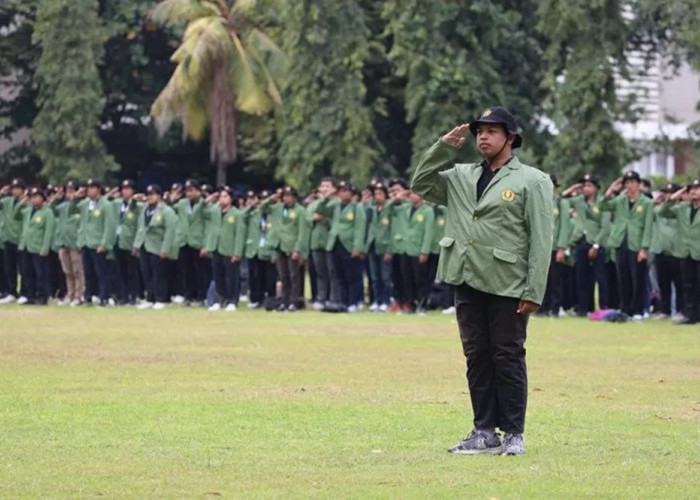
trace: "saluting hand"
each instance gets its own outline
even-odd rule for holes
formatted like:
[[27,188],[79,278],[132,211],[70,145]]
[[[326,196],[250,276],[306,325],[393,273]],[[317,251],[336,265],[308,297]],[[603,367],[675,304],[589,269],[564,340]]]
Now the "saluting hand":
[[469,131],[469,124],[465,123],[456,127],[449,132],[441,138],[442,142],[443,142],[454,147],[459,148],[465,143],[467,135]]
[[611,184],[606,192],[606,196],[611,197],[615,196],[615,193],[620,190],[623,184],[623,180],[622,177],[619,177]]
[[671,201],[677,201],[681,199],[686,192],[688,188],[684,187],[674,193],[670,198]]

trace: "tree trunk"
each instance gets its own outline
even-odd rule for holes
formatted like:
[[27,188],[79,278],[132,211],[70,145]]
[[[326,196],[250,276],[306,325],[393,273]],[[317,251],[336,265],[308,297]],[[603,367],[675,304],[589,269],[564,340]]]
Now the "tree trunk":
[[216,188],[226,185],[227,177],[227,163],[221,160],[217,161],[216,178]]
[[215,65],[211,86],[210,105],[210,160],[217,165],[216,182],[219,187],[227,184],[227,167],[235,163],[237,156],[237,112],[235,108],[235,95],[231,88],[227,79],[226,67],[225,62],[221,61]]

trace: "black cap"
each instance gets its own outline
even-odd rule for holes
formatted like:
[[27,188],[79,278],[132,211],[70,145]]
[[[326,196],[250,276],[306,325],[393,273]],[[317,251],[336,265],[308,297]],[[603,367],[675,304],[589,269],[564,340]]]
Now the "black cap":
[[675,183],[666,183],[660,190],[661,192],[666,193],[674,193],[680,190],[681,186],[679,184]]
[[36,196],[36,195],[40,196],[45,199],[46,199],[47,195],[45,191],[38,187],[32,187],[29,192],[29,196]]
[[700,187],[700,179],[696,179],[692,181],[691,181],[689,185],[688,184],[688,189],[692,189]]
[[180,183],[173,183],[171,186],[171,191],[181,191],[183,188],[182,184]]
[[86,183],[86,187],[91,187],[102,188],[103,184],[101,180],[97,179],[92,179],[91,177]]
[[257,196],[256,192],[252,190],[248,190],[246,194],[246,197],[250,199],[251,198],[253,198],[257,197]]
[[377,183],[373,188],[374,191],[379,190],[383,191],[386,197],[387,195],[388,197],[388,190],[386,186],[380,183]]
[[271,193],[268,189],[263,189],[260,193],[260,198],[264,198],[263,199],[268,197],[272,194]]
[[588,182],[592,183],[598,187],[600,187],[600,181],[598,177],[598,176],[591,174],[585,174],[584,176],[580,178],[578,182],[580,183],[584,183]]
[[291,195],[295,197],[297,196],[297,191],[295,188],[290,186],[286,186],[283,190],[282,194],[285,195]]
[[233,198],[234,196],[234,189],[227,185],[223,185],[225,186],[221,186],[218,191],[221,192],[226,192],[227,194]]
[[26,188],[26,184],[24,180],[20,178],[13,178],[10,185],[12,187],[17,187]]
[[131,179],[126,179],[122,181],[120,185],[121,188],[129,188],[136,189],[136,183]]
[[151,184],[147,186],[146,190],[146,194],[162,194],[162,190],[160,186],[156,184]]
[[201,184],[200,189],[202,191],[208,193],[212,193],[213,191],[213,186],[212,186],[209,184]]
[[508,133],[508,134],[516,136],[512,146],[514,148],[519,148],[522,144],[522,130],[518,125],[514,115],[508,110],[502,107],[490,107],[483,111],[481,115],[477,120],[473,121],[469,125],[470,131],[476,138],[477,132],[477,128],[479,124],[499,124],[504,125]]
[[403,189],[408,189],[408,184],[406,180],[400,177],[395,177],[389,180],[389,187],[393,187],[395,185],[400,185]]
[[80,188],[81,186],[80,182],[75,180],[68,180],[65,184],[64,188],[67,189],[72,189],[76,190]]
[[552,183],[555,187],[559,187],[558,178],[556,174],[555,173],[551,173],[550,175],[550,179]]
[[651,181],[648,179],[644,178],[640,180],[641,184],[651,189],[652,185]]
[[202,187],[201,186],[200,182],[195,179],[187,179],[185,182],[184,187],[186,188],[190,188],[199,189]]
[[641,178],[639,174],[637,172],[633,171],[628,171],[623,174],[623,183],[629,180],[636,180],[637,182],[641,182]]
[[352,192],[354,192],[354,187],[350,182],[346,181],[342,181],[338,183],[338,189],[341,190],[348,190]]

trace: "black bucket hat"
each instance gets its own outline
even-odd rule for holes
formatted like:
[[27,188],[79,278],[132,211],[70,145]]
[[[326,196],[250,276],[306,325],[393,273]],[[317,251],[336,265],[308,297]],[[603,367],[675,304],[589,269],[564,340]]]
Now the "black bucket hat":
[[476,137],[477,133],[478,124],[499,124],[504,125],[508,133],[515,136],[512,148],[518,148],[522,146],[522,130],[517,123],[514,115],[508,109],[501,107],[490,107],[483,111],[481,115],[477,120],[470,122],[469,127],[472,134]]
[[600,180],[598,176],[591,174],[587,174],[580,178],[578,182],[582,184],[588,182],[593,183],[596,187],[600,188],[601,184],[600,185]]

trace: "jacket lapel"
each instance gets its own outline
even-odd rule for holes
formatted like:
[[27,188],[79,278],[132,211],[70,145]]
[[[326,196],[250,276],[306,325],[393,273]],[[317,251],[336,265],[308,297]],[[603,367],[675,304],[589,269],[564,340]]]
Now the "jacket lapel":
[[[485,199],[488,192],[497,184],[503,179],[508,177],[512,172],[514,170],[516,170],[521,167],[521,165],[517,157],[513,157],[508,164],[504,165],[496,174],[489,184],[485,189],[482,195],[477,204],[478,205],[482,203]],[[476,193],[476,182],[474,185],[474,193]],[[479,175],[481,174],[480,169],[481,168],[477,168]],[[477,181],[478,183],[478,176]]]

